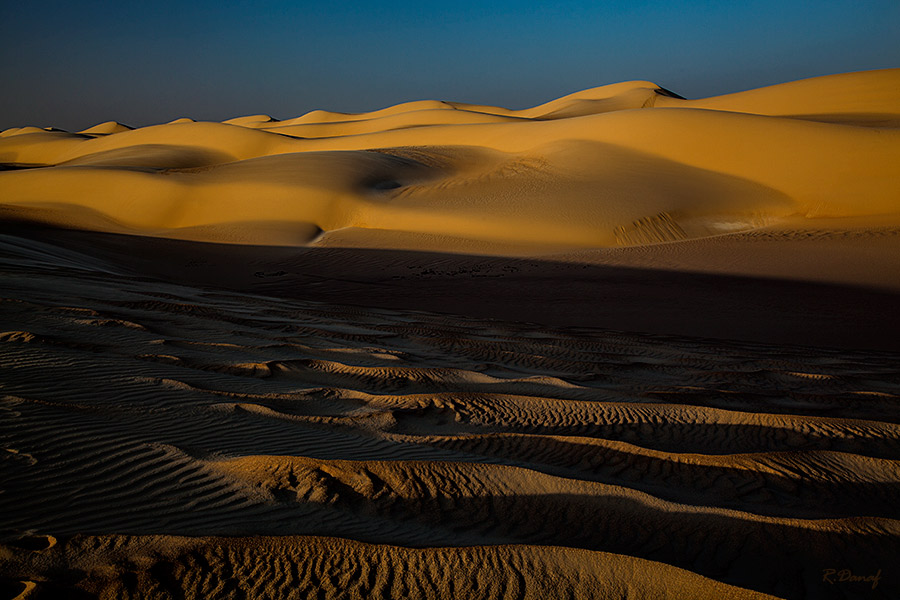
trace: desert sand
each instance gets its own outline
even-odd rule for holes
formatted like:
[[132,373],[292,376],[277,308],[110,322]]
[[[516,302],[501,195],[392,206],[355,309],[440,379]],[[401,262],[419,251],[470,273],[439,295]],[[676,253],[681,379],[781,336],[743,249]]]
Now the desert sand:
[[521,598],[894,598],[900,595],[900,152],[900,68],[829,76],[692,101],[644,80],[593,88],[524,110],[439,101],[411,102],[360,115],[317,111],[283,122],[261,114],[217,123],[185,119],[137,129],[111,121],[74,133],[39,126],[0,132],[0,438],[0,584],[5,597],[196,598],[314,597]]

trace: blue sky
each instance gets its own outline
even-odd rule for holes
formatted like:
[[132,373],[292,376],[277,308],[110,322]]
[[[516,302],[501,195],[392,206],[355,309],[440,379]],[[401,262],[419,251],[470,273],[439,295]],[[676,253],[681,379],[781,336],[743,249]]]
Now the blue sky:
[[0,127],[31,125],[81,129],[111,118],[137,127],[181,117],[215,120],[259,112],[286,119],[317,108],[357,112],[405,101],[430,98],[492,104],[519,109],[585,88],[632,79],[648,79],[687,97],[702,97],[836,72],[900,67],[900,0],[821,0],[814,2],[754,0],[709,2],[663,1],[493,2],[283,2],[209,1],[183,2],[53,2],[0,0],[0,78]]

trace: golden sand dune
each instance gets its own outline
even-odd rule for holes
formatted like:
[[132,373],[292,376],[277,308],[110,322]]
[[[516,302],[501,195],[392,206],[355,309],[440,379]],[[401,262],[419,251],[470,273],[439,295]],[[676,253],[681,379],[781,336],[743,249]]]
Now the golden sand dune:
[[93,135],[97,136],[106,135],[110,135],[127,131],[133,130],[133,128],[123,124],[113,121],[109,121],[93,126],[78,133],[86,135]]
[[522,111],[436,100],[412,102],[361,115],[317,111],[283,122],[258,114],[215,123],[186,120],[136,129],[110,121],[76,134],[27,126],[0,133],[0,596],[23,598],[223,598],[256,597],[447,598],[900,598],[900,319],[900,69],[825,77],[708,99],[686,100],[645,80],[589,89]]
[[[693,598],[766,600],[774,597],[730,586],[667,565],[602,552],[560,547],[488,546],[456,549],[434,548],[420,549],[366,544],[343,539],[297,537],[217,538],[130,537],[97,536],[75,538],[66,546],[70,559],[59,550],[31,551],[35,554],[18,559],[25,564],[37,562],[63,569],[86,569],[95,573],[82,587],[107,598],[171,598],[175,597],[206,598],[242,596],[257,598],[415,598],[442,600],[450,593],[459,598],[629,597],[679,600],[687,589]],[[63,586],[18,580],[9,586],[12,592],[35,590],[39,593],[75,595]],[[126,566],[96,570],[98,564]],[[648,573],[659,575],[653,581],[643,576]]]
[[[900,69],[831,76],[703,100],[684,100],[648,82],[629,82],[589,90],[521,111],[443,102],[414,102],[360,115],[317,112],[281,123],[263,115],[215,123],[184,121],[132,130],[110,122],[77,134],[28,128],[5,131],[0,142],[0,160],[13,167],[43,165],[43,169],[18,169],[0,174],[0,193],[5,213],[65,226],[198,240],[297,245],[351,227],[363,240],[370,229],[477,240],[484,246],[499,242],[541,247],[606,247],[700,237],[769,224],[793,217],[880,217],[900,212],[900,135],[895,122],[900,112]],[[234,229],[243,230],[243,239],[234,240]]]

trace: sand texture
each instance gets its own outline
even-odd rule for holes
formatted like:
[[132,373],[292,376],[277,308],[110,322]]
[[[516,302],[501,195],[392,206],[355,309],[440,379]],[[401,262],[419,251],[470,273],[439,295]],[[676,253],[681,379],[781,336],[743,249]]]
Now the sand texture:
[[0,575],[1,598],[900,598],[900,193],[900,69],[831,76],[704,100],[685,100],[646,81],[603,86],[521,111],[446,102],[413,102],[358,116],[318,111],[284,122],[261,114],[213,124],[186,120],[136,130],[110,121],[75,134],[29,127],[0,133]]

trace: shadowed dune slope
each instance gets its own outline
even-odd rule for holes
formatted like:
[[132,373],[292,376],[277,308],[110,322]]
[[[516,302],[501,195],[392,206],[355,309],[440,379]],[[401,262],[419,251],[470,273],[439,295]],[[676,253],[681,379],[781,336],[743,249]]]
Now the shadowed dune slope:
[[[536,323],[551,326],[591,326],[629,331],[835,348],[900,350],[900,277],[900,225],[873,227],[867,219],[839,228],[833,220],[821,219],[691,240],[516,258],[501,255],[523,249],[513,244],[492,245],[495,256],[477,253],[479,246],[456,238],[403,237],[389,231],[347,229],[332,240],[321,235],[312,247],[216,244],[40,227],[13,221],[2,226],[10,251],[28,256],[80,256],[90,264],[99,260],[108,268],[174,283],[304,300],[401,310],[428,310],[448,314]],[[458,252],[410,250],[428,243],[439,249],[452,243]],[[269,223],[270,236],[295,234],[278,223]],[[234,229],[234,240],[252,241],[247,231]],[[653,235],[653,231],[628,230],[627,235]]]

